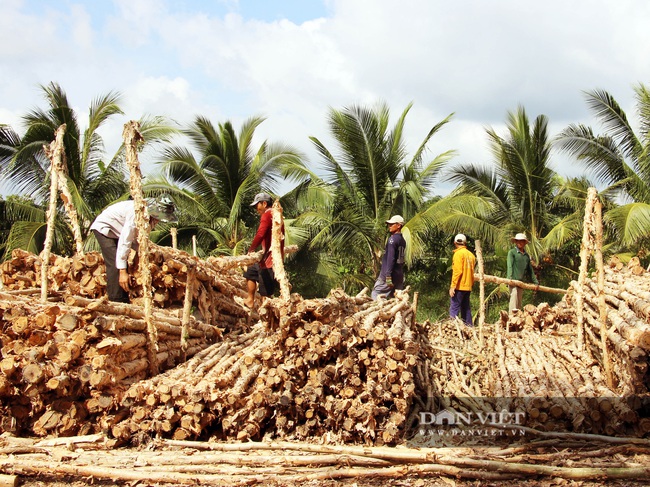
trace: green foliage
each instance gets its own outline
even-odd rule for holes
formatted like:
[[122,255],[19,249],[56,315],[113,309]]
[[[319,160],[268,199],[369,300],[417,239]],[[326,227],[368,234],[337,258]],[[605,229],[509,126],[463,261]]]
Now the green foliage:
[[[37,207],[47,205],[50,191],[50,162],[43,148],[54,140],[56,130],[64,123],[66,128],[63,139],[64,161],[68,185],[79,219],[82,235],[86,237],[93,220],[105,207],[126,195],[129,189],[124,166],[124,146],[108,162],[105,158],[104,143],[97,130],[112,117],[122,113],[118,104],[120,100],[119,94],[112,92],[92,100],[86,130],[81,132],[77,114],[68,102],[67,95],[57,83],[51,83],[41,88],[48,105],[47,109],[35,108],[22,117],[27,129],[22,139],[11,128],[4,126],[0,128],[0,175],[21,193],[30,195]],[[34,208],[30,213],[24,212],[21,224],[17,219],[5,243],[5,256],[15,247],[40,251],[43,241],[44,216]],[[149,146],[167,140],[175,132],[160,117],[144,117],[140,123],[140,130]],[[54,240],[54,251],[61,254],[70,254],[73,249],[73,241],[70,237],[71,229],[64,223],[61,204],[58,211]]]
[[597,135],[590,126],[571,124],[558,136],[558,144],[561,149],[572,155],[606,187],[600,194],[627,202],[623,205],[612,206],[606,211],[605,220],[614,234],[611,240],[614,245],[613,251],[624,251],[628,249],[646,252],[638,243],[647,241],[650,236],[650,89],[641,83],[635,87],[639,132],[637,136],[626,114],[611,94],[602,90],[595,90],[586,93],[588,105],[604,129],[604,133]]
[[165,149],[159,162],[166,177],[147,182],[146,189],[153,192],[164,192],[172,195],[184,216],[179,220],[178,229],[179,246],[190,246],[192,236],[196,235],[201,255],[230,254],[244,253],[248,250],[246,242],[251,240],[259,222],[259,215],[249,206],[256,192],[265,191],[272,194],[280,180],[285,179],[300,181],[309,175],[301,160],[302,156],[297,150],[285,144],[264,142],[255,150],[253,146],[254,131],[265,119],[256,116],[245,121],[238,134],[229,121],[215,127],[208,119],[198,115],[192,124],[182,132],[190,140],[191,149],[181,145],[170,146]]
[[422,239],[428,229],[428,225],[410,225],[426,202],[434,183],[453,152],[444,153],[426,162],[426,147],[431,137],[449,121],[449,117],[432,127],[413,156],[408,159],[403,138],[404,123],[411,105],[404,110],[393,127],[389,128],[390,112],[384,103],[372,109],[355,105],[341,110],[331,109],[329,115],[330,131],[337,144],[336,156],[315,137],[311,138],[321,156],[322,178],[314,176],[292,196],[301,210],[295,217],[295,225],[308,231],[309,250],[319,255],[321,272],[336,286],[352,289],[363,286],[371,286],[378,272],[387,236],[386,220],[395,214],[401,214],[407,222],[403,230],[407,245],[407,263],[411,263],[422,253],[423,245]]
[[[431,127],[414,153],[408,155],[403,136],[410,103],[391,126],[389,108],[381,103],[372,108],[357,105],[328,111],[328,124],[336,148],[327,148],[315,137],[310,138],[320,155],[320,164],[311,172],[298,151],[288,145],[264,141],[254,147],[255,131],[265,119],[251,116],[237,132],[229,121],[216,125],[201,115],[181,131],[189,145],[169,145],[172,135],[179,133],[160,117],[143,117],[139,125],[147,144],[140,150],[158,150],[163,177],[147,177],[145,191],[150,195],[171,194],[179,210],[178,247],[192,252],[192,237],[196,238],[198,256],[245,253],[260,219],[248,204],[259,190],[277,194],[285,180],[297,183],[282,199],[288,244],[297,243],[301,250],[286,262],[293,289],[306,297],[326,296],[331,288],[342,287],[352,295],[375,281],[387,236],[385,220],[394,214],[402,214],[408,223],[402,230],[407,242],[406,283],[419,293],[419,318],[442,319],[448,314],[451,252],[450,237],[461,231],[469,237],[469,248],[475,251],[475,240],[481,240],[486,273],[505,277],[506,255],[512,234],[523,231],[532,239],[528,249],[536,263],[537,276],[544,285],[563,288],[577,275],[585,196],[592,183],[585,177],[564,179],[552,170],[547,118],[543,114],[530,121],[523,107],[508,113],[504,135],[489,127],[486,132],[493,158],[490,168],[466,163],[450,170],[448,180],[459,184],[445,199],[432,194],[454,151],[448,151],[430,158],[426,149],[432,137],[450,121],[451,115]],[[111,157],[107,157],[98,129],[121,111],[119,94],[112,92],[92,100],[87,123],[81,124],[62,87],[53,82],[41,87],[47,107],[30,110],[23,118],[27,130],[22,138],[9,126],[0,124],[0,175],[9,186],[30,198],[13,196],[0,201],[0,250],[5,258],[16,246],[39,253],[45,232],[45,207],[49,194],[49,164],[42,147],[50,144],[58,127],[65,122],[64,150],[70,190],[81,219],[82,235],[88,236],[88,226],[103,208],[128,195],[123,146]],[[605,212],[605,255],[616,253],[625,260],[637,255],[645,266],[650,262],[650,90],[642,84],[635,87],[639,132],[635,133],[624,111],[607,91],[587,92],[587,102],[603,128],[603,135],[584,125],[569,125],[554,143],[575,157],[606,187],[598,193]],[[60,207],[56,222],[54,252],[64,254],[72,252],[73,240]],[[488,321],[497,320],[499,309],[507,309],[507,288],[487,285]],[[170,225],[161,224],[150,236],[161,245],[171,245]],[[524,293],[524,303],[553,302],[562,296]],[[474,313],[478,311],[478,288],[472,294]],[[94,246],[92,235],[85,241],[88,249]]]

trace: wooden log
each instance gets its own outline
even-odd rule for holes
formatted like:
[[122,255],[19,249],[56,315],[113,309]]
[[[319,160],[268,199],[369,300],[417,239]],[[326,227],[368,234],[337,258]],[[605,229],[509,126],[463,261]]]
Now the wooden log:
[[143,140],[138,122],[130,121],[124,125],[123,137],[126,150],[126,157],[130,175],[130,191],[134,201],[135,217],[137,232],[137,240],[139,248],[139,269],[142,282],[144,305],[144,319],[147,324],[147,335],[149,339],[147,350],[150,372],[153,376],[158,373],[158,365],[156,357],[157,343],[157,330],[152,318],[152,295],[151,274],[149,266],[149,241],[150,221],[142,190],[142,176],[138,159],[138,143]]
[[272,237],[270,250],[272,255],[274,275],[280,286],[280,297],[286,301],[290,300],[290,285],[284,269],[283,258],[284,260],[284,227],[283,210],[278,199],[272,204]]
[[[511,279],[502,278],[497,276],[487,275],[483,275],[483,280],[487,282],[499,284],[506,284],[504,285],[519,287],[523,289],[534,290],[551,293],[562,294],[566,294],[567,290],[565,289],[555,288],[533,284]],[[474,277],[476,280],[480,280],[480,275],[475,273]]]
[[46,218],[47,222],[46,233],[43,249],[41,253],[41,302],[47,302],[48,284],[48,269],[54,232],[54,227],[56,212],[56,208],[58,184],[58,171],[54,170],[56,165],[54,161],[57,159],[62,160],[64,148],[63,138],[66,128],[66,124],[63,124],[57,128],[55,135],[55,140],[49,145],[43,145],[44,152],[50,160],[50,178],[51,182],[50,187],[50,195],[48,209],[46,213]]
[[0,474],[0,487],[17,487],[19,484],[19,477],[16,475],[12,475]]

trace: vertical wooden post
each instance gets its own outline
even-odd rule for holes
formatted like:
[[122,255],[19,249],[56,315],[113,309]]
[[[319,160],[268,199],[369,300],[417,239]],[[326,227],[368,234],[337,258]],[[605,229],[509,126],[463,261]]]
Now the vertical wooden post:
[[483,344],[483,332],[485,320],[485,291],[484,268],[484,263],[482,253],[482,249],[480,240],[475,240],[475,246],[479,279],[479,303],[480,301],[478,326],[479,332],[479,343],[481,347]]
[[170,231],[172,242],[172,248],[176,250],[177,248],[177,227],[172,227],[171,226]]
[[417,320],[417,310],[418,306],[419,294],[418,292],[414,292],[413,296],[412,307],[411,305],[412,314],[412,318],[411,327],[412,325],[413,327]]
[[192,238],[192,244],[193,252],[193,256],[197,257],[197,244],[196,235],[193,235]]
[[152,279],[149,264],[149,234],[150,230],[148,210],[144,200],[142,188],[142,177],[137,152],[138,143],[143,140],[142,136],[139,131],[139,123],[135,121],[125,123],[123,135],[126,153],[126,159],[130,174],[130,191],[134,201],[136,227],[138,232],[137,240],[138,244],[139,268],[142,281],[144,311],[148,334],[148,345],[147,350],[150,369],[150,373],[155,376],[158,372],[157,354],[158,348],[157,330],[152,318]]
[[585,215],[583,225],[583,235],[581,245],[580,257],[581,261],[579,271],[579,275],[577,283],[576,304],[576,310],[578,325],[578,345],[581,350],[586,348],[587,353],[590,354],[589,347],[585,347],[584,328],[583,300],[584,288],[587,276],[590,257],[593,246],[593,242],[591,237],[593,225],[594,207],[597,197],[596,189],[592,187],[588,191],[585,208]]
[[184,303],[181,322],[182,322],[181,340],[180,342],[183,353],[187,352],[189,333],[189,324],[193,299],[193,295],[195,283],[196,269],[194,266],[188,268],[186,279],[186,286],[184,299]]
[[[58,186],[67,216],[69,220],[75,242],[76,252],[78,255],[83,256],[83,240],[79,223],[78,214],[74,205],[72,195],[68,186],[68,173],[66,164],[64,164],[64,156],[62,151],[60,155],[52,158],[52,170],[57,172],[57,176]],[[62,124],[63,125],[59,128],[65,132],[66,124]],[[51,154],[47,154],[49,158]]]
[[46,214],[47,225],[44,246],[41,256],[41,301],[46,303],[48,291],[48,270],[55,225],[56,211],[58,188],[58,177],[59,173],[56,169],[56,165],[55,160],[60,160],[63,156],[63,137],[67,126],[63,124],[57,130],[55,134],[55,139],[49,146],[44,146],[44,151],[51,162],[50,169],[50,176],[51,180],[49,204]]
[[272,206],[272,229],[271,250],[274,275],[280,286],[280,294],[282,299],[289,302],[291,288],[284,268],[282,246],[284,240],[283,225],[283,210],[278,199]]
[[598,292],[597,301],[599,310],[601,345],[606,378],[609,389],[613,389],[613,380],[612,365],[607,343],[607,336],[608,332],[607,323],[607,309],[606,298],[604,290],[605,282],[605,275],[602,251],[603,240],[602,217],[602,203],[597,198],[594,205],[594,227],[595,232],[594,251],[594,256],[597,272],[597,288]]

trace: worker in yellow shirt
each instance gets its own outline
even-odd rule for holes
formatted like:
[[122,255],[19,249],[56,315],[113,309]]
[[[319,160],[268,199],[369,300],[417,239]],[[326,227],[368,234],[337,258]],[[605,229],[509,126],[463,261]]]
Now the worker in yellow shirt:
[[467,240],[465,234],[457,234],[454,239],[454,245],[455,247],[452,262],[452,275],[449,293],[450,297],[450,317],[454,318],[458,316],[469,326],[473,326],[470,302],[470,297],[472,288],[474,281],[474,271],[476,259],[472,252],[466,248]]

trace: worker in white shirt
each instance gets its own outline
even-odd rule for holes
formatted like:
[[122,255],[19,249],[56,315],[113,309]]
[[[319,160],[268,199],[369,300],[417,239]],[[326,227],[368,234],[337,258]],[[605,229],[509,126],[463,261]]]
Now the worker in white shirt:
[[[90,227],[99,243],[106,267],[107,293],[110,301],[123,302],[129,302],[129,278],[127,262],[131,249],[137,247],[137,229],[135,225],[134,200],[127,200],[110,205],[98,216]],[[167,197],[162,197],[157,199],[151,198],[145,199],[150,219],[149,230],[153,229],[158,222],[176,222],[174,203]]]

